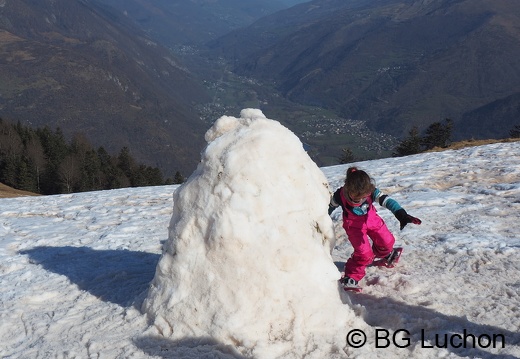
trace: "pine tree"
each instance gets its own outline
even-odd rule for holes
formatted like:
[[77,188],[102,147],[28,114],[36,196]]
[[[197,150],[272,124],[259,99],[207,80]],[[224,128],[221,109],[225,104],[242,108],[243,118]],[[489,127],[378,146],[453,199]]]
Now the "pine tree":
[[129,179],[132,177],[132,173],[135,169],[136,168],[136,164],[133,158],[131,157],[129,148],[125,146],[121,150],[118,156],[118,163],[117,165]]
[[349,148],[347,147],[342,149],[342,153],[339,159],[339,163],[342,164],[346,164],[351,163],[353,162],[355,157],[354,156],[352,150]]
[[60,176],[60,166],[63,161],[70,151],[69,146],[66,141],[60,128],[57,128],[55,132],[53,132],[46,126],[42,129],[38,129],[36,132],[42,145],[47,162],[45,169],[41,176],[41,192],[44,194],[55,194],[62,193],[63,188],[62,186],[63,182]]
[[145,170],[147,183],[146,185],[149,186],[155,186],[164,185],[165,183],[163,176],[159,168],[148,166],[147,166]]
[[101,162],[96,152],[92,148],[86,152],[84,160],[82,164],[82,173],[83,185],[85,189],[89,191],[94,190],[100,190],[105,188],[104,186],[103,179],[104,177],[101,168]]
[[448,146],[451,140],[451,137],[453,125],[453,121],[450,119],[446,119],[444,125],[440,122],[436,122],[431,124],[425,131],[425,135],[422,139],[422,144],[425,150],[431,149],[435,147],[439,147],[444,148]]
[[393,155],[394,157],[398,157],[416,154],[421,152],[421,138],[419,135],[419,129],[415,126],[408,132],[408,137],[403,140],[395,149]]
[[7,157],[2,159],[0,163],[0,181],[9,186],[16,188],[18,187],[18,182],[17,184],[18,176],[18,166],[19,160],[15,157]]
[[185,180],[185,179],[179,171],[177,171],[174,176],[173,183],[174,184],[182,184]]
[[19,135],[12,125],[3,121],[0,125],[0,181],[11,187],[17,188],[18,184],[18,169],[23,153],[23,144]]
[[510,134],[509,132],[511,138],[520,138],[520,125],[516,125],[510,130]]
[[33,166],[29,158],[24,155],[18,165],[18,173],[17,184],[16,188],[27,191],[33,192],[37,192],[37,183],[36,178],[32,172]]

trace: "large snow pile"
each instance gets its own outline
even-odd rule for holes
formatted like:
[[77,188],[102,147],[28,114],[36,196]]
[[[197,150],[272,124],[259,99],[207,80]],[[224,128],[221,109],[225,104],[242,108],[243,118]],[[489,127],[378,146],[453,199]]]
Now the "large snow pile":
[[152,330],[163,336],[177,340],[208,337],[236,348],[243,354],[257,358],[300,357],[307,356],[319,358],[345,355],[342,345],[349,327],[363,328],[368,326],[355,315],[352,309],[341,302],[337,282],[340,275],[330,255],[330,242],[334,237],[332,221],[327,214],[327,205],[330,197],[327,179],[305,152],[298,138],[278,122],[266,119],[260,110],[247,109],[241,112],[241,118],[222,116],[206,134],[207,145],[198,168],[174,194],[174,207],[169,229],[169,235],[143,308],[152,318],[154,325]]

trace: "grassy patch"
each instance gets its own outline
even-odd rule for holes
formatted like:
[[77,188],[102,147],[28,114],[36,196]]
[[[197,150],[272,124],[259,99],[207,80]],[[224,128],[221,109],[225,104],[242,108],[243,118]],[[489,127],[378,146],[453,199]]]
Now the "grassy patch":
[[30,192],[18,190],[8,186],[1,183],[0,184],[0,198],[10,198],[24,196],[39,196],[39,194],[37,194]]

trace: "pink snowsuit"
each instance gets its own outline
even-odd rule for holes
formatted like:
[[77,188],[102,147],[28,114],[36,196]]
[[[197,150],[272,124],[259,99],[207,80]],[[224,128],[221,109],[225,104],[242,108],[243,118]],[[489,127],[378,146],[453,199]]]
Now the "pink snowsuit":
[[[373,204],[372,195],[368,196],[361,206],[365,207],[366,214],[360,215],[353,212],[354,208],[360,206],[351,202],[346,198],[341,189],[340,194],[343,211],[343,225],[349,240],[353,246],[354,252],[345,264],[345,275],[359,282],[366,275],[366,266],[372,263],[375,257],[382,258],[389,254],[392,251],[395,240],[393,235],[389,230],[383,220],[377,213],[377,211]],[[373,241],[372,245],[369,238]]]

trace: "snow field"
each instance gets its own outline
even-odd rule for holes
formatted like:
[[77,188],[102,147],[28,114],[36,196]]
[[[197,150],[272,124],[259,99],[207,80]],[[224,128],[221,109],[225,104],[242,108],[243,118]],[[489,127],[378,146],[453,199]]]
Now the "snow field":
[[[274,353],[286,358],[297,358],[302,351],[316,357],[326,352],[330,357],[371,358],[520,358],[520,241],[518,219],[520,204],[520,142],[355,163],[375,178],[378,186],[398,201],[409,213],[422,219],[424,224],[399,230],[397,220],[385,208],[378,211],[405,250],[399,265],[395,269],[370,268],[362,282],[363,294],[346,294],[329,284],[338,275],[332,263],[341,268],[351,250],[341,225],[341,212],[334,212],[331,221],[337,241],[328,264],[325,258],[328,252],[322,245],[323,233],[307,227],[304,237],[292,238],[290,233],[298,233],[303,222],[298,215],[284,217],[288,206],[302,206],[305,220],[327,221],[311,205],[325,196],[318,185],[302,190],[301,202],[285,199],[281,194],[294,198],[293,189],[301,184],[284,168],[305,159],[263,168],[274,183],[266,182],[270,193],[259,195],[263,187],[252,181],[203,181],[189,185],[201,191],[200,198],[183,199],[178,186],[150,187],[43,197],[24,197],[0,200],[0,358],[240,358],[255,355],[260,358]],[[177,230],[195,228],[201,241],[193,250],[210,258],[216,264],[207,280],[198,279],[202,269],[197,259],[185,259],[187,278],[196,277],[198,287],[213,283],[227,284],[214,289],[216,301],[206,298],[205,313],[192,322],[192,312],[164,313],[162,298],[177,299],[169,282],[158,301],[157,312],[164,321],[156,323],[140,309],[155,276],[158,262],[167,271],[175,261],[161,263],[162,245],[170,246]],[[171,196],[201,206],[209,188],[221,202],[208,203],[221,226],[200,215],[195,206],[176,208]],[[477,337],[503,335],[506,343],[498,341],[495,348],[484,345],[459,345],[457,336],[466,333]],[[342,184],[347,166],[321,168],[331,191]],[[367,335],[367,343],[360,348],[349,347],[346,342],[350,330],[360,330]],[[261,229],[266,238],[275,237],[268,249],[251,239]],[[244,237],[245,242],[212,240],[222,233]],[[278,232],[257,226],[258,218],[286,229]],[[398,341],[383,348],[385,330]],[[246,159],[229,155],[230,164],[240,165]],[[219,303],[229,303],[225,316],[219,317]],[[250,263],[259,266],[253,276],[248,273]],[[192,294],[198,288],[184,288],[179,292]],[[265,323],[281,324],[266,331]],[[265,333],[279,333],[275,341]],[[308,165],[315,180],[321,177]],[[287,307],[297,314],[291,320]],[[234,312],[248,315],[244,321]],[[227,283],[232,277],[240,286]],[[208,329],[208,314],[214,315]],[[235,272],[224,267],[238,266]],[[454,341],[443,346],[446,338]],[[184,225],[170,227],[178,221]],[[280,267],[288,272],[281,276]]]

